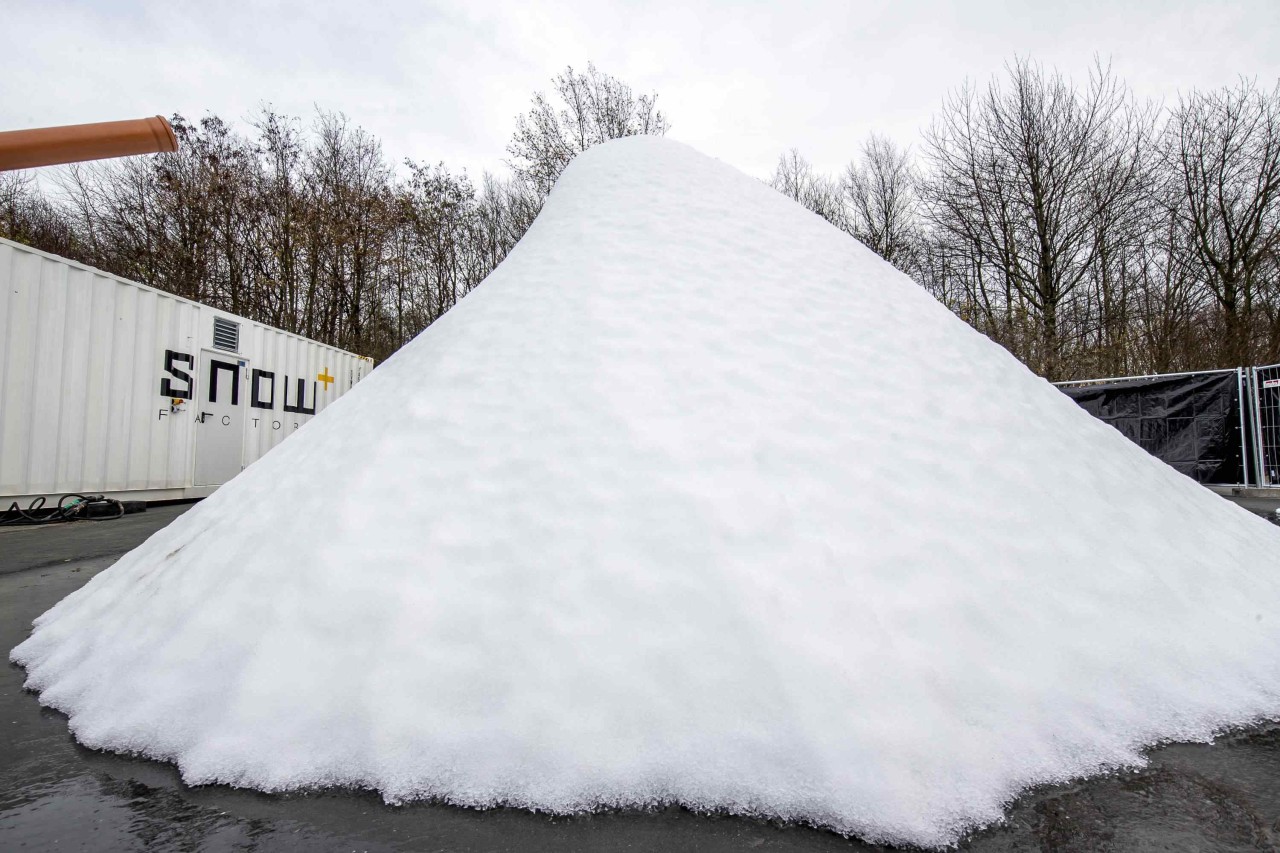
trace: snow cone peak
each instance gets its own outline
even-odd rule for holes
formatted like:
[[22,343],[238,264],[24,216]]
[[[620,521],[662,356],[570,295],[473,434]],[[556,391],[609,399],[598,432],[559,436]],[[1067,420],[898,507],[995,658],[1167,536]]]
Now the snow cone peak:
[[37,620],[32,636],[13,652],[43,703],[66,712],[81,743],[176,761],[185,779],[277,790],[316,785],[372,786],[393,802],[428,796],[471,807],[505,804],[556,811],[662,803],[802,820],[876,840],[942,846],[1000,813],[1021,788],[1141,760],[1142,746],[1163,739],[1207,738],[1224,726],[1280,715],[1280,533],[1168,468],[1093,419],[862,246],[755,180],[671,141],[632,138],[591,149],[569,167],[532,230],[482,286],[288,441]]

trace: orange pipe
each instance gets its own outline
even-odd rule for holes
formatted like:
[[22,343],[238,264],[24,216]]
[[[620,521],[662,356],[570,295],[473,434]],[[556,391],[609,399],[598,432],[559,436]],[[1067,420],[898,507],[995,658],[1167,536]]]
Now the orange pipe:
[[134,155],[177,151],[178,143],[175,133],[167,120],[160,116],[149,118],[0,132],[0,171],[20,169]]

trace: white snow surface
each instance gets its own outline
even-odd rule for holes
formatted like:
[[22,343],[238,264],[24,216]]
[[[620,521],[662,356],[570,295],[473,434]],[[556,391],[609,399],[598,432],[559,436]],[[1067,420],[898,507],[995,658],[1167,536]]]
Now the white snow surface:
[[1143,761],[1142,747],[1165,739],[1204,740],[1229,726],[1280,716],[1280,530],[1198,486],[1094,419],[857,242],[752,178],[672,141],[638,137],[593,148],[570,165],[531,231],[483,285],[288,441],[36,620],[33,635],[12,652],[44,704],[65,711],[81,744],[176,761],[185,780],[277,790],[330,785],[374,787],[391,803],[427,797],[468,806],[512,805],[557,812],[666,804],[806,821],[873,840],[939,846],[999,817],[1022,788]]

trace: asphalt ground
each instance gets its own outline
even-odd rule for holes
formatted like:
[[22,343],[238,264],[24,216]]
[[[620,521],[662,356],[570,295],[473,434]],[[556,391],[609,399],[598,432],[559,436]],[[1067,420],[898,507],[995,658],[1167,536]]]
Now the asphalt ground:
[[[730,816],[697,814],[675,807],[645,812],[614,812],[559,818],[508,809],[478,811],[427,803],[390,808],[371,793],[341,790],[289,795],[268,795],[220,786],[185,787],[171,765],[84,749],[70,737],[64,715],[44,708],[22,687],[25,673],[9,663],[0,672],[0,851],[34,850],[245,851],[413,851],[870,851],[883,849],[812,828]],[[1148,767],[1029,792],[1010,805],[1007,820],[964,841],[962,851],[1280,851],[1280,726],[1264,726],[1222,737],[1213,744],[1172,744],[1150,751]],[[0,530],[0,648],[10,649],[28,635],[30,621],[189,507],[161,507],[113,521]],[[1272,516],[1280,501],[1252,509]]]
[[1280,523],[1280,497],[1274,498],[1260,498],[1230,497],[1226,499],[1233,501],[1244,508],[1268,518],[1276,523]]

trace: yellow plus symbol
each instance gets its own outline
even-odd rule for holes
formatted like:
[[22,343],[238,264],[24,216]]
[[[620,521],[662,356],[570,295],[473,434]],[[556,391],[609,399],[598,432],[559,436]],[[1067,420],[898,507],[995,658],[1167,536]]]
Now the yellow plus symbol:
[[325,368],[322,373],[317,375],[317,380],[325,384],[326,390],[327,391],[330,384],[334,381],[334,377],[328,374],[327,368]]

